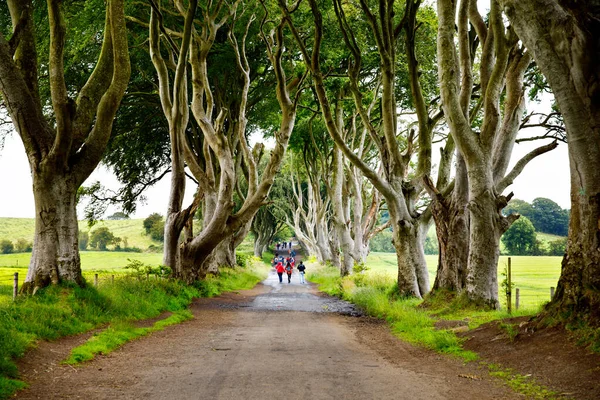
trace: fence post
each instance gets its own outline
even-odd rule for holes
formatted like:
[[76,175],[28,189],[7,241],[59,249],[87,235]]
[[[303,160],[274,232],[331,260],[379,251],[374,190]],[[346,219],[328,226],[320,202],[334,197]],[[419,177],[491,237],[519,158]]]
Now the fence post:
[[146,273],[146,280],[149,280],[149,273]]
[[507,307],[508,313],[511,313],[512,309],[511,305],[512,301],[512,292],[511,271],[511,257],[508,257],[507,281],[508,285],[507,286]]
[[550,287],[550,300],[552,300],[554,296],[555,290],[555,288],[554,287]]
[[520,293],[520,289],[518,288],[516,288],[516,298],[515,307],[517,311],[519,308]]
[[94,276],[94,286],[97,287],[98,287],[98,276],[97,272]]
[[18,293],[18,272],[15,272],[14,274],[13,291],[13,302],[16,298]]
[[111,284],[114,284],[114,277],[115,279],[114,275],[111,275]]

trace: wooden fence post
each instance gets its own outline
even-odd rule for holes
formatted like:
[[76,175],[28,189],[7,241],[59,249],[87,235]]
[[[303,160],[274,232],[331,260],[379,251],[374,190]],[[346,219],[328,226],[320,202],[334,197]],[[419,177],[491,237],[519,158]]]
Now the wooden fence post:
[[16,298],[18,293],[18,272],[15,272],[14,274],[13,291],[13,302]]
[[94,276],[94,286],[97,287],[98,287],[98,276],[97,272]]
[[115,279],[114,275],[111,275],[111,284],[114,284],[114,277]]
[[520,289],[518,288],[516,288],[516,298],[515,307],[517,311],[519,309],[520,295]]
[[554,287],[550,287],[550,300],[552,300],[554,296],[555,290],[555,288]]
[[149,275],[151,274],[147,273],[146,274],[146,280],[149,280]]
[[511,305],[512,301],[512,292],[511,271],[511,257],[508,257],[508,261],[507,280],[507,307],[508,313],[511,313],[512,309]]

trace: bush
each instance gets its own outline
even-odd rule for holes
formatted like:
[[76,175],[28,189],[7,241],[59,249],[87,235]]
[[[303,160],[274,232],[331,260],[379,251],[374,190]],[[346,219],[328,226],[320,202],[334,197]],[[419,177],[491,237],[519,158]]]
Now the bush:
[[14,250],[18,253],[23,253],[30,252],[32,251],[33,243],[23,238],[19,238],[15,243]]
[[553,256],[563,256],[566,250],[567,241],[567,237],[563,239],[559,239],[548,243],[548,255]]
[[114,234],[110,231],[108,227],[100,227],[91,232],[89,245],[94,248],[98,248],[100,250],[107,250],[107,246],[112,244],[117,245],[122,240],[119,238],[114,236]]
[[1,241],[0,242],[0,252],[3,254],[9,254],[13,253],[14,249],[14,245],[13,244],[10,240],[5,239]]
[[245,268],[250,264],[252,257],[251,255],[242,253],[237,253],[236,251],[236,265],[242,268]]

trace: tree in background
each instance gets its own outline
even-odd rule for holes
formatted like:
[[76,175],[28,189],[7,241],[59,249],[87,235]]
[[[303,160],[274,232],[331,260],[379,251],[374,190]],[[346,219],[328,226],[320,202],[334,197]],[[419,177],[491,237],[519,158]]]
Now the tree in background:
[[120,243],[121,239],[117,237],[110,231],[108,227],[99,227],[91,232],[90,237],[89,245],[94,248],[96,248],[103,251],[107,250],[107,245],[117,245]]
[[522,216],[518,220],[514,222],[508,230],[502,235],[502,240],[509,254],[514,255],[528,255],[532,253],[536,246],[536,230],[532,223],[527,217]]
[[0,252],[3,254],[9,254],[13,253],[14,249],[14,245],[13,244],[10,240],[4,239],[0,241]]
[[562,236],[566,236],[568,232],[569,216],[569,210],[562,209],[558,204],[551,200],[546,198],[535,198],[531,204],[525,201],[517,199],[512,199],[503,211],[505,215],[514,212],[526,217],[533,223],[536,231]]
[[108,220],[126,220],[130,219],[130,216],[127,214],[123,212],[115,212],[115,213],[107,217]]
[[23,238],[21,238],[16,240],[15,245],[15,252],[20,253],[31,252],[33,247],[33,243]]
[[89,242],[89,233],[86,231],[79,231],[79,250],[86,250],[88,246]]
[[154,213],[144,219],[143,224],[146,234],[150,236],[154,240],[163,242],[164,238],[164,223],[165,225],[164,219],[162,215],[158,213]]
[[[114,118],[130,77],[130,70],[123,0],[112,0],[84,5],[95,10],[94,18],[105,10],[104,26],[101,31],[87,32],[88,25],[78,17],[84,2],[9,0],[0,9],[4,14],[9,13],[12,24],[12,36],[7,41],[4,34],[0,34],[0,90],[5,106],[24,145],[32,173],[36,220],[33,252],[22,291],[30,294],[39,288],[65,281],[84,285],[78,248],[78,225],[76,211],[76,197],[79,188],[100,162],[110,136]],[[97,62],[83,63],[74,68],[77,74],[66,74],[65,57],[74,42],[89,37],[88,47],[103,43]],[[67,30],[67,19],[80,24],[72,24],[73,29]],[[80,79],[66,80],[75,75]],[[36,32],[42,33],[36,39]]]

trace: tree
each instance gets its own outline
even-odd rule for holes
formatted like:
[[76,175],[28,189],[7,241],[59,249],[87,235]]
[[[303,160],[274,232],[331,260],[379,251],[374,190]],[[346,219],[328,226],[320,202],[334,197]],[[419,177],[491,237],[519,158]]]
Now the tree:
[[126,220],[130,219],[130,216],[123,212],[117,212],[107,217],[108,220]]
[[79,250],[86,250],[88,246],[89,242],[89,233],[86,231],[79,231]]
[[600,10],[596,1],[573,2],[560,0],[535,0],[529,1],[499,0],[519,37],[531,52],[540,69],[547,79],[554,93],[566,127],[571,175],[571,217],[569,225],[569,238],[556,293],[547,309],[549,313],[573,319],[581,318],[596,326],[600,325],[600,238],[598,234],[598,222],[600,218],[600,104],[598,100],[600,89],[597,83],[600,79],[600,65],[597,61],[600,45]]
[[150,215],[145,219],[144,218],[143,224],[146,234],[146,235],[150,235],[156,225],[161,223],[162,221],[164,228],[163,216],[158,213],[154,213]]
[[10,240],[4,239],[0,241],[0,252],[3,254],[8,254],[13,253],[14,249],[14,245],[13,244]]
[[[492,0],[488,23],[479,14],[475,1],[463,0],[458,8],[455,1],[439,0],[438,5],[438,64],[442,100],[450,131],[465,165],[468,190],[467,196],[469,216],[469,249],[466,280],[466,294],[473,303],[494,308],[499,307],[497,269],[500,237],[519,216],[515,213],[506,217],[500,213],[514,194],[502,195],[504,191],[522,171],[530,160],[558,146],[556,142],[540,147],[526,155],[508,172],[508,166],[511,154],[524,112],[524,74],[531,61],[531,56],[520,43],[512,28],[504,25],[501,10],[497,0]],[[479,67],[481,101],[472,110],[471,101],[473,92],[475,49],[472,38],[475,34],[482,46]],[[458,9],[458,57],[455,44],[456,9]],[[480,106],[483,114],[480,125],[478,113]]]
[[561,236],[566,236],[568,232],[569,214],[567,210],[563,210],[558,204],[551,200],[546,198],[535,198],[532,203],[533,214],[530,219],[531,219],[537,231],[548,233]]
[[[0,33],[0,91],[15,128],[23,142],[32,173],[36,215],[34,246],[28,273],[22,288],[23,292],[33,292],[38,288],[62,281],[70,281],[83,284],[78,246],[78,229],[76,211],[76,196],[78,189],[99,163],[110,135],[114,117],[127,86],[130,72],[123,0],[109,0],[105,6],[106,12],[101,51],[92,73],[80,85],[65,79],[65,50],[68,46],[64,3],[58,0],[48,0],[47,19],[38,25],[33,13],[45,14],[42,3],[29,0],[9,0],[8,5],[14,33],[9,41]],[[50,41],[46,51],[36,41],[35,32],[47,23]],[[49,94],[40,92],[41,83],[47,75]],[[97,32],[92,38],[99,40]]]
[[15,252],[20,253],[31,252],[33,247],[33,243],[23,238],[19,238],[15,243]]
[[110,231],[108,227],[99,227],[91,232],[90,237],[89,243],[91,247],[96,248],[103,251],[107,250],[107,245],[116,245],[122,240],[117,237]]
[[509,254],[514,255],[530,255],[536,246],[536,233],[535,228],[528,218],[521,216],[518,220],[514,222],[508,230],[502,235],[502,240]]

